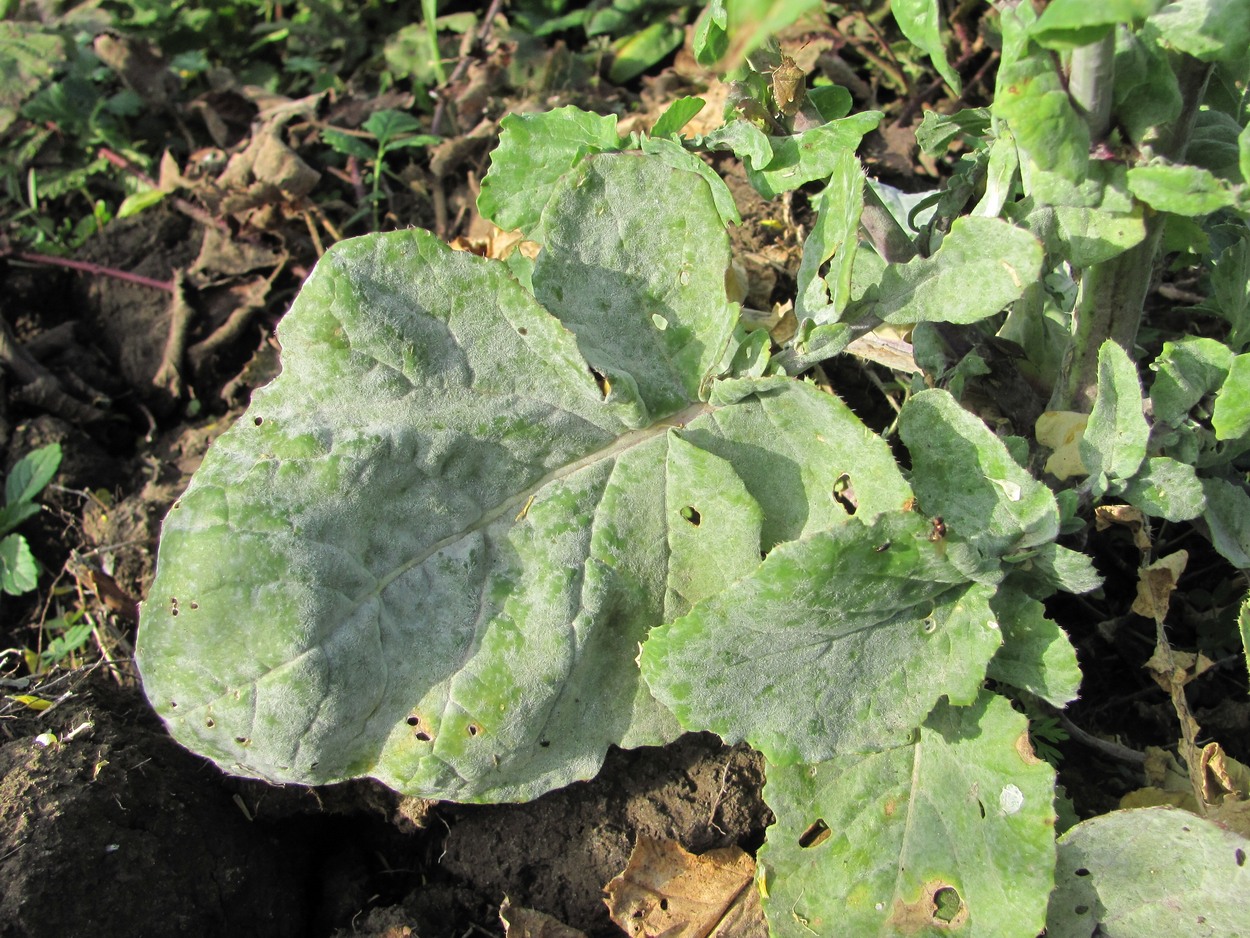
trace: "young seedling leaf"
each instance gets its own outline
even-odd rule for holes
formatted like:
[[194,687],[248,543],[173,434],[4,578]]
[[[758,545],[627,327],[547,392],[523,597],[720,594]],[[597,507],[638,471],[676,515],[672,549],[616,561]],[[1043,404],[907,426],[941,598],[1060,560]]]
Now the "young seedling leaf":
[[24,502],[29,502],[48,485],[59,467],[62,456],[60,443],[52,443],[32,451],[24,456],[14,465],[5,482],[5,506],[14,506]]
[[736,156],[747,166],[762,167],[767,166],[773,159],[772,145],[768,136],[753,124],[745,120],[733,120],[703,137],[701,143],[711,151],[728,150]]
[[988,604],[991,588],[971,583],[945,558],[945,543],[932,540],[932,525],[915,513],[895,511],[866,524],[856,519],[775,548],[754,572],[696,606],[687,616],[653,630],[643,647],[641,665],[652,690],[688,730],[711,730],[729,741],[747,740],[775,764],[822,761],[840,753],[871,751],[903,744],[941,695],[966,704],[975,698],[989,660],[1001,642],[999,626]]
[[1003,442],[978,418],[963,409],[947,391],[932,388],[915,395],[905,403],[899,419],[900,436],[912,457],[912,485],[922,510],[932,517],[941,516],[947,529],[988,557],[1052,542],[1058,533],[1059,515],[1054,497],[1046,486],[1036,480],[1013,459]]
[[769,766],[764,798],[777,817],[757,858],[765,887],[765,910],[773,938],[819,935],[960,935],[975,938],[1034,938],[1041,930],[1054,875],[1054,771],[1034,756],[1028,741],[1026,720],[1004,699],[983,692],[966,708],[939,703],[909,744],[865,756],[844,756],[818,765]]
[[558,180],[585,155],[621,149],[621,140],[616,130],[616,116],[588,113],[571,105],[538,114],[510,114],[501,121],[500,144],[491,154],[491,169],[483,179],[477,205],[482,216],[506,231],[520,229],[529,235],[535,226]]
[[1065,632],[1052,620],[1046,616],[1042,603],[1010,585],[1008,580],[991,600],[991,606],[1002,629],[1003,645],[989,662],[987,677],[1033,693],[1060,708],[1078,696],[1081,674],[1074,649]]
[[1042,246],[1032,234],[1001,219],[965,216],[956,219],[938,250],[930,257],[913,259],[907,263],[890,265],[884,270],[875,290],[870,289],[862,300],[853,305],[857,314],[870,312],[885,322],[899,324],[934,321],[969,324],[996,314],[1021,296],[1026,286],[1039,278],[1043,254]]
[[1166,806],[1117,811],[1085,820],[1059,838],[1054,892],[1051,896],[1046,921],[1046,934],[1055,938],[1086,938],[1091,935],[1237,935],[1245,932],[1245,913],[1250,897],[1250,840],[1185,811]]
[[[1234,351],[1241,352],[1250,344],[1250,236],[1243,235],[1212,259],[1210,280],[1212,296],[1198,308],[1215,313],[1227,321],[1231,327],[1227,345]],[[1250,140],[1250,136],[1243,131],[1242,140]]]
[[1136,474],[1145,457],[1150,428],[1144,415],[1141,387],[1135,365],[1121,346],[1108,339],[1099,350],[1098,365],[1097,397],[1080,448],[1082,461],[1092,475],[1103,474],[1111,478],[1126,480]]

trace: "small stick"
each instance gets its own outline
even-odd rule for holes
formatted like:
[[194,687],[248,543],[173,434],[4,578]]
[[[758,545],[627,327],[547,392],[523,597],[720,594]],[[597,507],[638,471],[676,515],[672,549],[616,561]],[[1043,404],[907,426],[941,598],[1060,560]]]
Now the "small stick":
[[90,262],[30,252],[13,252],[10,256],[17,260],[33,264],[62,267],[98,276],[104,276],[171,293],[175,292],[173,281],[162,281],[125,271]]

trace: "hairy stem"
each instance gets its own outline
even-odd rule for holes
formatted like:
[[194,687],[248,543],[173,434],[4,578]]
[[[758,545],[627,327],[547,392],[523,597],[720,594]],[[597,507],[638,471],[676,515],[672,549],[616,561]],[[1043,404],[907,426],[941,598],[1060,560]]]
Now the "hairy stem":
[[[1105,262],[1091,266],[1081,277],[1080,295],[1073,313],[1072,340],[1050,403],[1050,409],[1089,412],[1097,392],[1098,353],[1103,343],[1110,338],[1132,355],[1164,225],[1164,218],[1147,210],[1146,237],[1135,247]],[[1212,67],[1188,56],[1178,63],[1177,72],[1183,103],[1181,114],[1160,136],[1146,157],[1160,156],[1176,161],[1183,160]]]
[[1113,30],[1102,40],[1076,49],[1072,54],[1069,72],[1069,96],[1089,127],[1091,140],[1098,142],[1105,137],[1110,127],[1114,80],[1115,34]]

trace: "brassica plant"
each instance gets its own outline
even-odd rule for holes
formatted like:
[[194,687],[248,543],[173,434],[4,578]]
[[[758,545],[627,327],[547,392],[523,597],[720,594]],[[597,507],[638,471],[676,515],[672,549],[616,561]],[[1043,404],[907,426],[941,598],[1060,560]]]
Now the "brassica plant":
[[[1057,590],[1088,592],[1101,584],[1088,558],[1058,542],[1098,502],[1116,499],[1175,522],[1203,516],[1215,547],[1236,566],[1250,567],[1250,500],[1238,458],[1249,448],[1246,193],[1250,151],[1243,101],[1250,9],[1220,2],[1073,4],[1055,1],[1040,18],[1029,4],[1002,4],[1003,63],[993,108],[926,120],[921,140],[935,150],[963,138],[969,153],[956,180],[908,219],[863,172],[854,150],[881,115],[849,113],[836,95],[818,96],[820,123],[797,133],[776,133],[786,114],[748,59],[736,116],[706,138],[679,135],[692,103],[679,101],[651,135],[618,136],[614,119],[569,109],[508,118],[479,202],[484,215],[542,245],[537,260],[500,262],[454,252],[422,230],[373,235],[337,244],[317,266],[280,327],[285,369],[213,448],[167,519],[137,647],[146,693],[177,739],[236,774],[311,785],[369,775],[413,796],[462,801],[523,800],[596,773],[608,747],[664,743],[686,729],[749,742],[768,760],[766,799],[778,818],[759,857],[760,885],[773,934],[1089,935],[1090,888],[1114,893],[1134,878],[1115,850],[1154,820],[1079,826],[1057,844],[1054,770],[1032,752],[1026,720],[997,689],[1063,706],[1080,690],[1075,651],[1042,603]],[[823,186],[798,278],[798,331],[783,349],[744,329],[725,289],[734,199],[695,152],[729,149],[765,197],[813,183]],[[911,325],[919,375],[897,420],[907,466],[836,397],[801,379],[805,369],[879,324]],[[1134,358],[1143,297],[1170,219],[1211,269],[1210,313],[1228,321],[1225,338],[1179,336],[1164,347],[1147,392]],[[1049,420],[1073,428],[1066,460],[1042,480],[1031,424],[1000,436],[959,401],[966,377],[985,373],[981,339],[1015,342],[1031,380],[1052,390]],[[1216,922],[1247,878],[1230,851],[1204,890],[1159,881]],[[934,55],[934,4],[898,3],[910,35]],[[1089,93],[1110,96],[1109,112],[1069,83],[1087,55],[1112,63]],[[1204,127],[1225,147],[1209,167],[1184,162],[1185,141]],[[696,35],[728,49],[726,3],[712,3]],[[1113,128],[1130,156],[1105,160],[1090,151]],[[1220,852],[1223,833],[1194,817],[1195,839]],[[1097,880],[1075,884],[1085,854],[1098,853]]]

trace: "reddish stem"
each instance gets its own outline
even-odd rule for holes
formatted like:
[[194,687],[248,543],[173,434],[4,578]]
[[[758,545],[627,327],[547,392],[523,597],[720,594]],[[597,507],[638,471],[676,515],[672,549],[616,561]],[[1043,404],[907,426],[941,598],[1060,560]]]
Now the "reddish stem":
[[174,292],[173,280],[162,281],[126,271],[89,262],[30,252],[13,252],[10,256],[27,263],[64,267],[84,273],[106,276],[170,293]]

